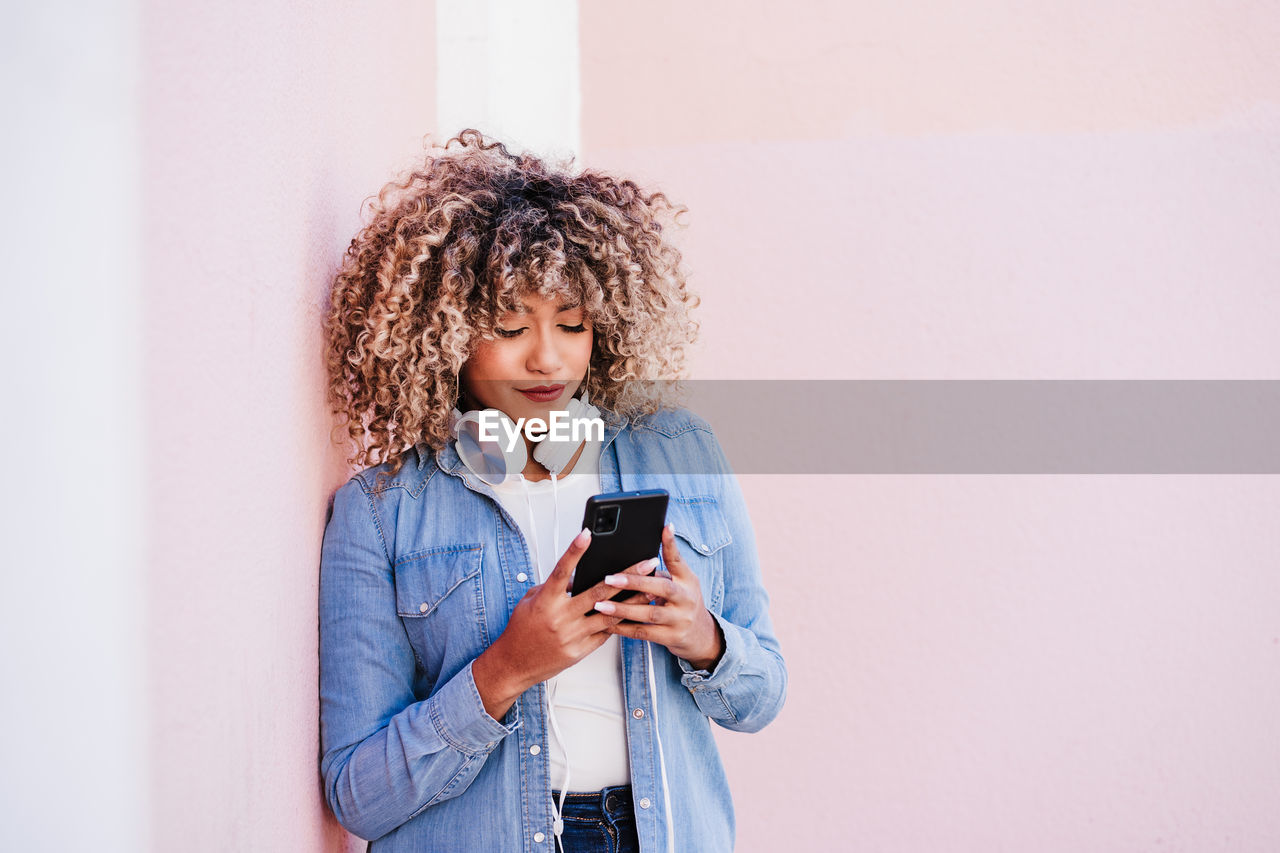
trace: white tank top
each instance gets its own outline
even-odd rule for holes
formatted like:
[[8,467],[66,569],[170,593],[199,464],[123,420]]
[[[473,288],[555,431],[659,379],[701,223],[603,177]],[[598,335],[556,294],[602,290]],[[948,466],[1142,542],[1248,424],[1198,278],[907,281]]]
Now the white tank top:
[[[549,719],[547,748],[552,788],[563,791],[567,772],[571,791],[595,791],[608,786],[630,784],[625,712],[619,638],[615,634],[600,648],[547,682],[550,710],[564,743],[557,737]],[[586,500],[600,492],[600,441],[589,441],[569,475],[537,482],[513,481],[494,488],[498,500],[519,525],[537,567],[539,584],[544,581],[572,539],[580,532]]]

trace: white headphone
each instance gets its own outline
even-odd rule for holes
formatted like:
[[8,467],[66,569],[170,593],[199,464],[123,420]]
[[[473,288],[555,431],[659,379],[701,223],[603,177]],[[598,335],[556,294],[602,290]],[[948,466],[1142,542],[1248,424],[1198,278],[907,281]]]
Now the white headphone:
[[[521,475],[528,461],[527,451],[523,438],[516,440],[509,451],[505,447],[509,435],[515,433],[515,425],[506,414],[496,409],[472,410],[464,414],[454,407],[451,416],[451,431],[456,438],[455,448],[461,460],[481,480],[491,485],[500,485]],[[570,440],[554,440],[549,433],[534,448],[534,459],[548,469],[553,475],[557,475],[567,466],[583,442]],[[570,420],[600,417],[600,411],[588,402],[584,382],[584,388],[581,398],[570,398],[565,409]],[[497,432],[497,440],[486,441],[481,439],[480,420],[488,412],[488,420],[497,419],[501,425]]]

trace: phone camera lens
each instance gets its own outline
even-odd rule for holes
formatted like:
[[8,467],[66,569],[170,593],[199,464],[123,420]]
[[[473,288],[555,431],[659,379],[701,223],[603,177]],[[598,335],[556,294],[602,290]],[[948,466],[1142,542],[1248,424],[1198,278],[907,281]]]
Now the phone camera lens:
[[620,510],[619,505],[607,505],[601,507],[598,511],[595,520],[593,534],[606,535],[613,533],[617,529]]

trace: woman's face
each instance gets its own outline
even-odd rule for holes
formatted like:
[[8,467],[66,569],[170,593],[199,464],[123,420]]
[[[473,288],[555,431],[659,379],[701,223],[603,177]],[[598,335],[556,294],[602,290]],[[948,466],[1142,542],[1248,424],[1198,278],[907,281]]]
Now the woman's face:
[[592,352],[592,328],[581,307],[569,307],[559,298],[547,298],[535,294],[524,299],[525,312],[504,314],[497,319],[497,339],[480,341],[461,371],[460,384],[466,396],[465,406],[471,408],[497,408],[512,419],[536,417],[546,419],[551,410],[564,410],[569,399],[575,395],[585,377]]

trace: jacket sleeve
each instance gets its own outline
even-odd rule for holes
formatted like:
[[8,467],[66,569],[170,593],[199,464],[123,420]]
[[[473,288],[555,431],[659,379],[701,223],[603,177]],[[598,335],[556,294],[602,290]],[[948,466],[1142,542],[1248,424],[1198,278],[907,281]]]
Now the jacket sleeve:
[[701,450],[720,485],[719,502],[724,511],[732,541],[724,560],[724,594],[722,610],[716,618],[724,635],[725,649],[713,671],[696,670],[685,660],[677,659],[683,673],[681,681],[688,688],[702,713],[723,727],[735,731],[752,732],[760,730],[778,715],[786,699],[787,671],[768,611],[769,600],[762,581],[754,534],[744,496],[719,443],[708,428],[695,431],[704,445]]
[[395,584],[391,561],[373,501],[358,478],[354,478],[337,491],[322,545],[319,601],[320,659],[321,771],[326,799],[341,825],[367,841],[385,835],[430,806],[464,792],[497,744],[520,724],[517,702],[501,724],[486,713],[468,665],[445,683],[433,685],[430,697],[420,702],[413,692],[416,657],[397,612]]

